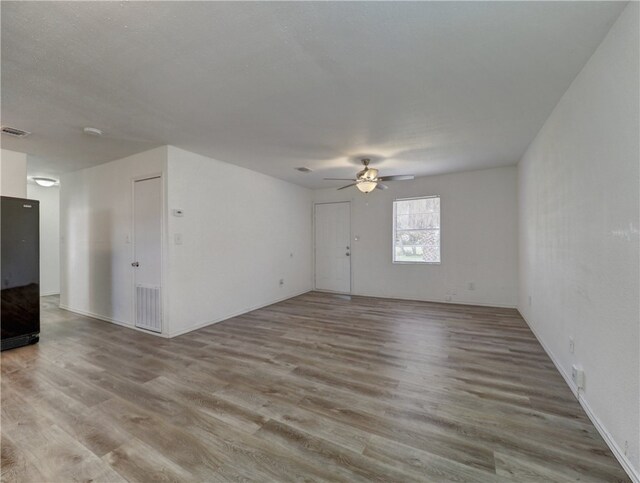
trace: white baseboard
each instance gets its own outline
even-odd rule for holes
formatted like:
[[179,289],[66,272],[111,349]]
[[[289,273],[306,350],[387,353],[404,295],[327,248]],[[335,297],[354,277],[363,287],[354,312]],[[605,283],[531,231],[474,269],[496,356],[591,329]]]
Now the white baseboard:
[[143,333],[166,338],[169,336],[161,333],[154,332],[136,327],[133,324],[123,321],[99,314],[79,309],[76,309],[59,303],[59,308],[80,315],[93,318],[102,321],[107,322],[127,328],[135,330]]
[[167,337],[171,338],[179,336],[195,330],[227,320],[231,318],[239,316],[255,310],[275,304],[310,292],[313,289],[305,289],[305,290],[291,294],[281,298],[262,304],[254,306],[235,312],[223,316],[216,319],[204,322],[196,325],[189,328],[177,331],[170,334]]
[[171,338],[229,319],[282,301],[290,299],[311,291],[311,289],[305,289],[305,290],[291,294],[281,298],[228,314],[214,320],[204,322],[183,330],[178,331],[171,333],[159,333],[141,329],[130,323],[99,314],[59,304],[60,308],[77,314],[108,322],[131,329],[152,335],[167,338]]
[[581,395],[578,400],[588,416],[615,456],[618,461],[634,483],[640,483],[640,472],[632,466],[632,463],[624,453],[623,449],[618,445],[604,425],[594,412],[586,399]]
[[631,462],[606,428],[602,422],[594,412],[584,395],[578,391],[577,387],[573,382],[571,375],[566,372],[561,365],[558,360],[533,327],[527,320],[522,313],[518,310],[521,316],[528,326],[555,366],[558,371],[563,377],[565,381],[591,421],[606,443],[618,461],[634,483],[640,483],[640,472],[634,468]]
[[42,297],[54,295],[59,295],[59,291],[55,291],[51,292],[47,292],[43,293],[42,292],[40,293],[40,297]]
[[424,302],[457,305],[479,306],[486,307],[517,309],[517,305],[509,304],[485,303],[481,302],[460,300],[452,301],[433,299],[420,299],[408,297],[404,297],[384,295],[369,293],[354,292],[348,295],[367,297],[388,299],[395,300],[402,300],[418,302]]

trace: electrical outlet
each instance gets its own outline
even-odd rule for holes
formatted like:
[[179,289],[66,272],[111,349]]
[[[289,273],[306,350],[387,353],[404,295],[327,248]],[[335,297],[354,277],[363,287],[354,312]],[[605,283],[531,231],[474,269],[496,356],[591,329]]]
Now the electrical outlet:
[[571,354],[574,354],[575,352],[575,343],[573,337],[569,337],[569,350]]
[[284,285],[284,279],[280,279],[279,281],[279,285],[282,286]]
[[474,291],[475,289],[475,283],[473,282],[468,282],[467,287],[469,291]]
[[175,233],[174,236],[174,244],[177,245],[182,245],[183,241],[182,236],[180,233]]
[[577,365],[572,365],[572,380],[575,384],[578,389],[584,389],[585,385],[585,375],[584,371],[581,366]]

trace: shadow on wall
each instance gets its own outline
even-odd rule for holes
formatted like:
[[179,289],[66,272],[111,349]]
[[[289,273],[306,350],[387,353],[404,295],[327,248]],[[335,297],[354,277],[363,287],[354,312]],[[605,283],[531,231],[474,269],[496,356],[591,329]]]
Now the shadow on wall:
[[87,275],[88,285],[87,289],[88,299],[88,310],[93,313],[107,315],[114,317],[114,312],[117,302],[114,292],[113,277],[114,253],[112,249],[112,228],[110,212],[106,209],[93,211],[89,216],[87,229],[89,234],[87,260],[88,258]]

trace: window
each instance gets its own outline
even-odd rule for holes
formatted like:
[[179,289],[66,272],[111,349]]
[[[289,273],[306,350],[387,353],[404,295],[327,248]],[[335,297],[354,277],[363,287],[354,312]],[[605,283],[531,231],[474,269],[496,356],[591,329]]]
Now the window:
[[393,253],[393,263],[440,263],[440,196],[434,196],[426,197],[396,200],[393,204],[393,238],[394,242]]

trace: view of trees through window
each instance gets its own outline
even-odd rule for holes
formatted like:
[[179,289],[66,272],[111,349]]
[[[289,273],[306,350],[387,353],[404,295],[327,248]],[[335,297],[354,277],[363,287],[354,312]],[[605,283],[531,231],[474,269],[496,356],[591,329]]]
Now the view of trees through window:
[[434,263],[440,263],[440,197],[425,197],[421,198],[398,200],[394,201],[394,245],[393,262]]

